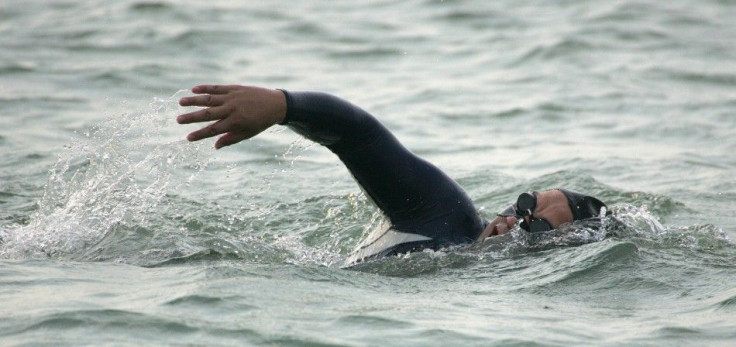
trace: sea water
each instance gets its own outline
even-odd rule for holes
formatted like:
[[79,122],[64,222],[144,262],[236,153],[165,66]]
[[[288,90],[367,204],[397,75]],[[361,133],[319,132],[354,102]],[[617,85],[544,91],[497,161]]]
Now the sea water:
[[[50,1],[0,1],[0,341],[1,345],[594,345],[731,345],[736,343],[736,212],[736,156],[736,4],[729,1],[392,1]],[[215,152],[211,139],[192,144],[183,139],[198,126],[177,126],[175,116],[188,110],[176,104],[191,86],[203,83],[249,84],[275,88],[324,91],[343,97],[373,113],[412,151],[436,164],[462,185],[487,219],[524,191],[562,187],[599,196],[614,211],[602,230],[574,225],[537,238],[518,230],[482,243],[438,251],[414,253],[350,266],[350,252],[387,223],[332,153],[279,126],[253,139]]]

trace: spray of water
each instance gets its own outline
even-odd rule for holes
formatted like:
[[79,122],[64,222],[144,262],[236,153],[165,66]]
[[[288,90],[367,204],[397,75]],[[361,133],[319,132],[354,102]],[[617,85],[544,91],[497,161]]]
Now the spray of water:
[[684,248],[693,250],[718,249],[725,247],[732,247],[732,242],[722,229],[712,224],[685,226],[665,226],[660,223],[657,218],[650,213],[646,205],[639,207],[627,204],[623,204],[614,208],[614,215],[608,219],[607,232],[615,237],[634,240],[657,248]]
[[154,98],[148,110],[124,113],[77,135],[65,149],[49,172],[49,177],[37,211],[32,215],[29,224],[3,231],[0,258],[16,259],[45,257],[64,258],[71,257],[101,239],[116,225],[133,225],[145,227],[166,194],[187,184],[206,166],[208,159],[200,144],[190,144],[182,139],[182,129],[174,123],[175,115],[182,112],[176,101],[187,91],[180,91],[168,98]]

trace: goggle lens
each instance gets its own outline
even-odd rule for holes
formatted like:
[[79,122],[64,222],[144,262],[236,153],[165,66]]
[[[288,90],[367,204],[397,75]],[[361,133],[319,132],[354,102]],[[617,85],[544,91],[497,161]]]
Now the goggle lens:
[[549,231],[553,229],[551,225],[547,220],[533,217],[536,208],[537,202],[536,196],[530,193],[521,193],[517,199],[516,208],[517,209],[516,213],[523,218],[524,217],[529,217],[529,223],[525,219],[520,225],[520,227],[528,232],[534,233],[539,232]]

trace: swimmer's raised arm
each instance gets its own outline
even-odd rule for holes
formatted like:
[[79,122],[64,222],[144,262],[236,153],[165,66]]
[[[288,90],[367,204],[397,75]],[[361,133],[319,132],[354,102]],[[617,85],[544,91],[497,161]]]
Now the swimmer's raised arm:
[[426,248],[438,249],[445,246],[481,241],[490,236],[506,234],[517,225],[522,211],[526,211],[521,227],[531,232],[550,230],[566,223],[599,217],[605,204],[594,197],[559,189],[520,195],[517,204],[521,201],[532,205],[523,210],[499,217],[488,223],[481,218],[470,199],[460,186],[434,165],[412,153],[373,115],[346,100],[329,94],[305,91],[289,91],[234,85],[200,85],[191,89],[195,96],[185,97],[179,101],[182,106],[197,106],[205,108],[178,116],[177,120],[180,124],[213,122],[187,135],[189,142],[219,136],[214,146],[219,149],[253,137],[276,124],[286,126],[306,138],[322,145],[337,155],[367,195],[387,216],[397,236],[382,241],[374,255],[389,252],[405,252]]
[[287,105],[284,93],[278,90],[235,85],[200,85],[192,88],[192,92],[199,95],[181,98],[179,102],[181,106],[198,106],[207,108],[178,116],[177,123],[184,124],[215,121],[212,123],[187,135],[188,141],[196,141],[207,138],[221,135],[214,145],[217,149],[234,144],[257,135],[270,127],[283,121],[286,116]]
[[437,167],[415,155],[402,145],[394,135],[370,113],[341,98],[326,93],[303,91],[288,91],[230,85],[203,85],[192,88],[192,92],[199,95],[181,98],[181,106],[198,106],[206,108],[178,116],[177,121],[182,124],[204,122],[214,122],[189,134],[186,138],[191,141],[222,135],[216,142],[215,148],[231,145],[252,137],[276,124],[284,125],[306,138],[324,146],[337,155],[368,196],[387,216],[396,230],[423,235],[434,240],[436,246],[472,242],[482,230],[483,223],[470,199],[460,187]]

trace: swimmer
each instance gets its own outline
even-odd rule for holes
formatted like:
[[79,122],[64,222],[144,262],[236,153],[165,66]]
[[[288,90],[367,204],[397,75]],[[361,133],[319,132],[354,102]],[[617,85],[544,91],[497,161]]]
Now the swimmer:
[[284,125],[306,138],[324,146],[337,155],[369,197],[390,221],[391,227],[379,236],[363,244],[353,258],[357,261],[383,256],[400,254],[429,248],[435,250],[448,246],[481,241],[494,236],[506,234],[517,225],[528,232],[534,233],[552,230],[575,221],[599,218],[606,205],[596,198],[563,189],[521,193],[516,202],[502,211],[491,221],[484,220],[470,199],[460,186],[437,167],[409,151],[374,117],[360,108],[344,100],[328,94],[313,92],[300,92],[235,85],[200,85],[191,89],[195,96],[184,97],[179,100],[180,106],[197,106],[205,108],[176,117],[179,124],[211,122],[186,136],[190,142],[218,136],[214,148],[219,149],[253,137],[274,125]]

